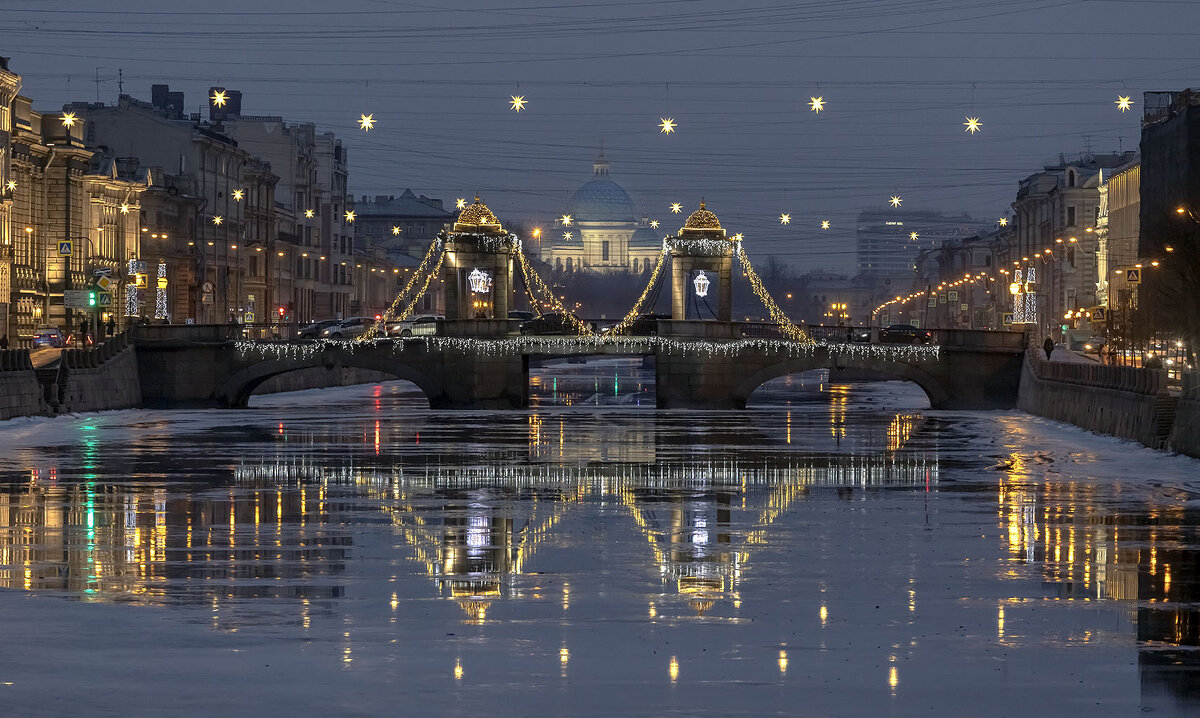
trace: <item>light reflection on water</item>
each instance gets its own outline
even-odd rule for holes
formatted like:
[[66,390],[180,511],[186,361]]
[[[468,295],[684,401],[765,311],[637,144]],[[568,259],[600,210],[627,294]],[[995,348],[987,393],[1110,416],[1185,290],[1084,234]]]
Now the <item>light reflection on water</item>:
[[[823,376],[787,377],[763,389],[748,412],[659,412],[652,409],[653,375],[631,361],[558,367],[532,380],[544,409],[509,413],[438,413],[412,409],[420,401],[392,385],[343,405],[298,406],[276,396],[262,408],[228,416],[244,424],[182,430],[169,419],[144,423],[139,448],[116,453],[99,425],[82,419],[77,445],[35,457],[0,482],[0,587],[103,601],[169,606],[187,621],[203,620],[217,630],[250,630],[269,625],[311,636],[328,630],[347,671],[371,666],[377,647],[360,645],[366,635],[395,630],[431,599],[453,607],[430,618],[449,635],[470,635],[430,670],[468,684],[486,672],[472,650],[506,625],[530,625],[525,639],[554,664],[553,675],[578,681],[598,669],[593,649],[574,627],[613,621],[635,641],[646,629],[678,639],[654,659],[668,682],[766,680],[749,667],[768,666],[775,682],[833,671],[820,656],[844,658],[845,645],[866,653],[884,695],[901,699],[963,645],[936,640],[943,633],[970,642],[970,655],[998,650],[1036,665],[1064,646],[1095,646],[1128,663],[1115,644],[1137,645],[1141,696],[1125,697],[1180,710],[1200,704],[1194,681],[1200,635],[1196,514],[1178,497],[1037,473],[1038,451],[1007,445],[993,458],[958,448],[972,439],[955,419],[925,414],[919,392],[825,384]],[[733,627],[710,661],[692,644],[716,624]],[[1002,415],[992,420],[1020,440],[1023,420]],[[602,411],[557,408],[600,403]],[[602,385],[616,401],[597,398]]]

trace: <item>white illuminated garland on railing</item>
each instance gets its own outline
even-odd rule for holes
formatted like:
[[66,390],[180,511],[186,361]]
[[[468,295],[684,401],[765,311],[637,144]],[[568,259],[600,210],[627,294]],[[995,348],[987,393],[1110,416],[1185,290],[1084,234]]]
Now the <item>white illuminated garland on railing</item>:
[[664,242],[663,249],[652,272],[648,282],[637,301],[621,321],[610,330],[609,335],[619,335],[627,331],[640,314],[642,306],[658,279],[660,272],[665,265],[668,254],[668,249]]
[[839,358],[868,359],[902,362],[936,361],[940,356],[940,347],[936,345],[890,345],[803,343],[785,339],[743,339],[723,341],[679,339],[659,336],[636,337],[621,336],[615,337],[592,334],[585,336],[544,337],[522,336],[499,339],[429,336],[397,338],[376,338],[368,342],[326,339],[312,342],[295,342],[260,340],[238,340],[233,345],[243,358],[254,352],[263,358],[286,359],[310,359],[329,348],[354,353],[358,350],[387,350],[396,355],[405,352],[410,345],[428,351],[454,351],[483,356],[510,356],[520,354],[586,354],[609,349],[612,354],[647,354],[660,350],[673,355],[707,357],[732,357],[747,352],[780,354],[788,358],[812,357],[825,350],[833,361]]
[[781,331],[791,340],[811,345],[813,341],[805,331],[791,322],[774,301],[763,285],[760,279],[750,263],[743,247],[739,246],[737,255],[741,262],[745,274],[751,285],[753,291],[768,311],[773,321],[779,325]]
[[[551,289],[529,265],[527,259],[518,246],[516,252],[527,287],[534,286],[548,299],[545,303],[552,308],[562,313],[567,319],[578,334],[583,335],[591,335],[592,331],[590,327],[576,317],[573,313],[568,311]],[[529,281],[532,276],[533,282]]]

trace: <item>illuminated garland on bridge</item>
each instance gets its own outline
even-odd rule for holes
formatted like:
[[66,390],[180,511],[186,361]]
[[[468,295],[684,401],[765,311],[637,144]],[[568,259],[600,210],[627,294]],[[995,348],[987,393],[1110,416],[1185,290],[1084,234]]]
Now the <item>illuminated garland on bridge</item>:
[[737,254],[745,274],[751,285],[753,291],[766,308],[774,322],[779,325],[781,331],[788,337],[794,341],[809,344],[814,342],[805,331],[793,324],[777,305],[765,288],[761,280],[751,265],[743,247],[739,245]]
[[[549,298],[548,305],[560,313],[567,319],[578,334],[583,335],[591,335],[592,331],[590,327],[575,316],[573,312],[568,311],[551,289],[529,265],[528,261],[520,247],[516,247],[516,253],[527,288],[533,286],[545,296]],[[530,281],[531,276],[534,281]]]
[[663,249],[652,272],[648,282],[637,301],[621,321],[610,330],[609,335],[620,335],[627,331],[640,314],[642,306],[652,289],[656,285],[659,276],[668,256],[668,249],[664,241]]
[[400,319],[405,319],[417,300],[422,296],[432,278],[440,268],[445,252],[445,243],[440,235],[431,244],[412,276],[390,305],[376,322],[355,341],[363,342],[373,339],[379,334],[381,327],[386,335],[385,324],[393,320],[394,312],[422,274],[435,252],[439,252],[436,267],[430,271],[420,292],[405,309]]
[[484,356],[508,356],[524,354],[573,355],[596,353],[640,355],[660,350],[672,355],[707,357],[731,357],[747,352],[780,354],[789,358],[812,357],[824,349],[835,364],[840,358],[909,362],[936,361],[940,356],[940,347],[936,345],[887,345],[804,343],[782,339],[758,339],[750,338],[727,341],[691,340],[657,336],[639,337],[591,335],[583,336],[547,337],[523,336],[498,339],[428,336],[397,338],[377,338],[367,342],[352,340],[323,340],[303,343],[260,340],[241,340],[233,343],[242,358],[253,352],[264,358],[289,359],[311,359],[329,348],[354,353],[359,349],[391,349],[393,354],[402,354],[410,346],[420,345],[425,351],[453,351]]

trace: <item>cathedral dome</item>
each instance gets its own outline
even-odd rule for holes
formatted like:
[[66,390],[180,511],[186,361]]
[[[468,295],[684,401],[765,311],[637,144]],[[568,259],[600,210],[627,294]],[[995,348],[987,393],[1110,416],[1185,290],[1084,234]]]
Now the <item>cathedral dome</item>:
[[480,201],[479,197],[476,197],[474,202],[463,209],[460,213],[453,226],[453,232],[482,233],[500,233],[504,231],[498,220],[488,207]]
[[635,222],[634,206],[629,196],[623,188],[608,177],[609,163],[601,154],[594,163],[594,177],[578,189],[572,196],[568,205],[567,211],[576,221],[589,222]]

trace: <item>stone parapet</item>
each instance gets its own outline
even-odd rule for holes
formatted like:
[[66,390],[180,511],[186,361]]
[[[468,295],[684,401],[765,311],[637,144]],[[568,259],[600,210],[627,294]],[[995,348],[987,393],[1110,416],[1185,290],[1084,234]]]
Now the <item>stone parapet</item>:
[[1182,388],[1177,405],[1169,443],[1171,449],[1180,453],[1200,458],[1200,372],[1194,371],[1185,373],[1182,378]]
[[23,416],[45,415],[50,412],[43,398],[43,393],[30,359],[29,351],[24,349],[0,350],[0,420]]

